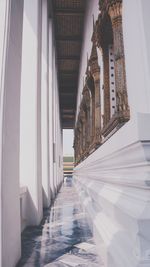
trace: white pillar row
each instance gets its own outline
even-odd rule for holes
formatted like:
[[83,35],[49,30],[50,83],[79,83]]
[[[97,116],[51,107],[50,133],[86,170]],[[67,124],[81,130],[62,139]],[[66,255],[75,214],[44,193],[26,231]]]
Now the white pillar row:
[[60,120],[60,114],[59,101],[58,82],[57,71],[57,66],[55,56],[55,49],[53,46],[53,150],[54,156],[53,171],[54,183],[55,195],[56,195],[59,189],[60,185],[60,180],[62,180],[62,174],[60,177],[60,170],[62,166],[63,165],[59,164],[63,162],[60,159],[62,155],[62,134]]
[[[56,177],[57,181],[57,192],[59,188],[59,178],[60,180],[59,171],[59,162],[60,148],[61,150],[59,139],[60,132],[59,125],[59,115],[58,115],[56,126],[56,156],[57,154],[56,159],[56,163],[57,173],[56,175],[57,179]],[[57,101],[56,104],[56,114],[59,114],[59,102],[58,87],[58,83],[56,83],[57,87],[56,96]]]
[[[57,89],[58,89],[57,85],[58,87],[57,82],[57,74],[55,71],[55,101],[54,99],[55,103],[55,167],[56,171],[55,175],[56,185],[56,194],[58,191],[58,136],[59,132],[58,125],[58,98]],[[56,68],[56,60],[55,62],[55,70]]]
[[[57,74],[56,76],[56,86],[55,91],[56,89],[55,96],[55,100],[56,106],[55,104],[56,120],[56,128],[55,130],[56,140],[55,144],[56,142],[56,187],[57,185],[56,189],[58,193],[60,186],[60,162],[61,146],[60,140],[61,138],[60,119],[60,115],[59,102],[58,79]],[[57,70],[57,66],[56,64],[56,68]]]
[[62,132],[60,119],[59,117],[58,126],[58,182],[59,188],[61,187],[63,180],[63,146],[62,148],[63,144],[63,132]]
[[7,267],[14,267],[19,259],[21,254],[21,240],[19,194],[19,147],[20,101],[21,54],[22,34],[23,8],[23,0],[18,0],[14,1],[10,0],[1,0],[0,3],[0,196],[1,194],[0,201],[0,266]]
[[56,96],[57,102],[57,107],[56,111],[58,115],[57,122],[57,128],[56,132],[57,138],[56,146],[57,150],[57,161],[56,159],[57,165],[57,186],[58,190],[59,190],[62,183],[63,177],[63,169],[62,154],[63,154],[62,149],[62,133],[60,117],[59,102],[59,97],[58,84],[57,86],[57,98]]
[[54,191],[55,191],[54,186],[54,178],[53,171],[54,173],[53,158],[53,77],[52,79],[53,73],[53,42],[52,25],[52,20],[50,17],[49,22],[49,159],[50,177],[50,185],[51,199],[53,199],[55,194]]
[[54,196],[56,196],[57,190],[57,181],[56,176],[57,172],[56,167],[56,68],[55,70],[56,66],[55,51],[54,43],[53,46],[53,77],[52,84],[53,90],[52,88],[53,92],[53,106],[52,104],[53,112],[53,171],[54,187]]
[[60,140],[60,145],[61,149],[60,156],[60,182],[62,185],[64,177],[63,170],[63,130],[64,129],[60,128],[60,135],[61,133]]
[[42,212],[43,208],[42,199],[42,192],[41,169],[41,39],[42,15],[41,17],[42,7],[41,0],[24,0],[24,11],[23,34],[22,62],[22,69],[21,92],[21,118],[20,123],[21,127],[20,140],[20,180],[21,184],[27,186],[28,190],[28,205],[27,224],[34,225],[39,224],[42,218]]
[[49,140],[49,124],[48,102],[49,94],[48,89],[49,91],[48,84],[48,25],[48,5],[47,0],[43,0],[42,3],[42,78],[41,99],[41,114],[42,144],[42,175],[43,195],[43,203],[44,207],[49,207],[50,205],[50,195],[49,164],[49,144],[48,146]]

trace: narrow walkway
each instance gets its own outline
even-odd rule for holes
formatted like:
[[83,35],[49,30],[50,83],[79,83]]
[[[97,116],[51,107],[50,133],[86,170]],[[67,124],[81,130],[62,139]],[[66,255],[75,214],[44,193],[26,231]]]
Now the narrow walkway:
[[57,267],[75,267],[80,266],[95,267],[99,267],[98,257],[95,251],[95,246],[93,242],[92,235],[87,223],[84,213],[80,205],[79,201],[78,196],[73,186],[71,181],[67,181],[63,186],[57,197],[51,210],[46,210],[45,213],[44,218],[40,226],[36,227],[28,227],[24,232],[22,238],[22,258],[20,262],[17,267]]

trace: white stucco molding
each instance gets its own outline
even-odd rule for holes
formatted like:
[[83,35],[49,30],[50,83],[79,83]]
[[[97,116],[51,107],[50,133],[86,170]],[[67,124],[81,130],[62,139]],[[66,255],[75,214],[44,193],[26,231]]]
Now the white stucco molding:
[[137,266],[144,267],[150,265],[150,232],[149,228],[150,222],[150,148],[150,140],[138,140],[112,153],[110,152],[107,156],[101,157],[96,154],[95,160],[92,156],[92,160],[88,159],[88,163],[84,164],[84,162],[75,169],[74,174],[74,181],[90,220],[96,240],[99,252],[104,262],[104,266],[111,267],[125,267],[123,266],[133,267]]

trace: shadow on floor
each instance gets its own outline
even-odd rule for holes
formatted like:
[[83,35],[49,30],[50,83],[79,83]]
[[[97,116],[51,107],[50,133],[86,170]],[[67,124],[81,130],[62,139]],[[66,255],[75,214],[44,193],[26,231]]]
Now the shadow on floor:
[[72,179],[66,180],[59,193],[54,203],[50,209],[44,209],[44,217],[40,225],[36,227],[27,227],[22,235],[22,256],[20,261],[16,267],[40,267],[45,266],[49,267],[62,266],[78,266],[99,267],[97,255],[95,251],[95,246],[92,239],[92,235],[90,230],[84,213],[79,202],[78,196],[72,184]]

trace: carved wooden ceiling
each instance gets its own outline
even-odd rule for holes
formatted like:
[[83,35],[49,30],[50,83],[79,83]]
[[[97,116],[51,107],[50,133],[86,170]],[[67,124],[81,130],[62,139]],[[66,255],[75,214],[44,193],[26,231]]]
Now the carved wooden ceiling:
[[60,99],[60,104],[62,124],[62,128],[74,128],[76,103],[78,82],[78,76],[81,50],[83,29],[84,19],[86,0],[53,0],[54,13],[55,23],[55,31],[57,52],[58,72],[59,89]]

